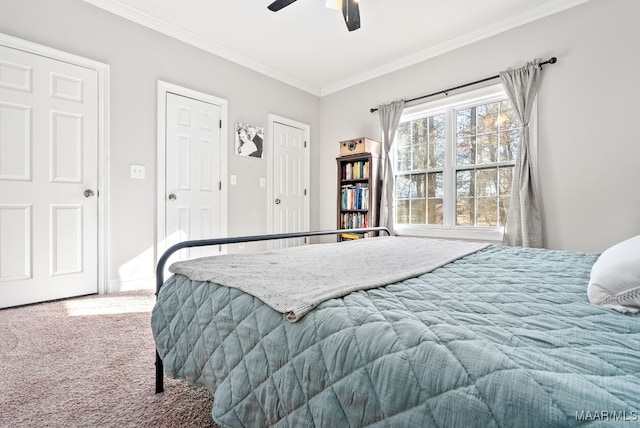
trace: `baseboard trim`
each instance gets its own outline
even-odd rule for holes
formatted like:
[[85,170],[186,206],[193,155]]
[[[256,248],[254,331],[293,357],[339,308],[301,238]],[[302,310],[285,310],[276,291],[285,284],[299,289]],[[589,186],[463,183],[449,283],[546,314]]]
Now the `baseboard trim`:
[[109,286],[107,290],[106,289],[106,294],[114,293],[118,292],[138,290],[149,289],[155,289],[155,276],[149,276],[151,277],[144,278],[124,280],[112,280],[109,282]]

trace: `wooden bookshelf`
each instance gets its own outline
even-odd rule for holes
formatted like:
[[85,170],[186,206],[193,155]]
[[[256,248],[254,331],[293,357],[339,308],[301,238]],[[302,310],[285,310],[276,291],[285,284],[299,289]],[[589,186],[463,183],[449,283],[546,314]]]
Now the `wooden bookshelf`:
[[[339,229],[369,227],[378,226],[379,194],[380,185],[379,178],[380,157],[377,153],[362,152],[355,154],[344,155],[337,158],[337,225]],[[352,234],[342,234],[337,240],[346,240],[362,238],[366,236]]]

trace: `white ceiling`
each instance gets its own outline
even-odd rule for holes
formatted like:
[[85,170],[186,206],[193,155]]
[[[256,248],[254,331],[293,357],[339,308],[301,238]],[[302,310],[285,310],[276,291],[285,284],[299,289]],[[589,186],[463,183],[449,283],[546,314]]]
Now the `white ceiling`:
[[360,0],[361,29],[348,33],[340,11],[325,8],[325,0],[300,0],[276,13],[267,10],[270,0],[83,0],[89,3],[233,61],[318,96],[325,95],[389,72],[403,68],[454,49],[580,4],[587,0]]

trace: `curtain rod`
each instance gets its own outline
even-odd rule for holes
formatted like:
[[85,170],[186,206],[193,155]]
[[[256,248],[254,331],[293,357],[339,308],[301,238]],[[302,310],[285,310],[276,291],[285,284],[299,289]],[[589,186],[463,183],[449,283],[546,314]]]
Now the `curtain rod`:
[[[500,77],[500,74],[488,77],[478,80],[436,92],[426,95],[421,96],[404,101],[408,103],[442,94],[448,95],[448,92],[474,85],[488,81],[496,79]],[[550,64],[554,64],[558,61],[556,57],[553,57],[548,60],[538,64],[542,69],[542,65]],[[377,108],[371,108],[369,112],[373,113],[379,109]]]

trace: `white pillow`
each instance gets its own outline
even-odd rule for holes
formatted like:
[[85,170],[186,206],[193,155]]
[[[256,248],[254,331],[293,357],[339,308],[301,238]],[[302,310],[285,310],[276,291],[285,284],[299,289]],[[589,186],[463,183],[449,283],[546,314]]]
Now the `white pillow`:
[[639,235],[614,245],[602,253],[593,265],[587,291],[589,302],[623,312],[638,312],[640,308],[640,235]]

